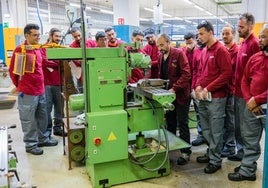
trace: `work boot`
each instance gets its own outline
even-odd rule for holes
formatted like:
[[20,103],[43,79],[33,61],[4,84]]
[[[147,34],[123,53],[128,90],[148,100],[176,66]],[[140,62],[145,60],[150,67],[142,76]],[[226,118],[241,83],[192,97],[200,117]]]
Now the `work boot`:
[[[57,136],[63,136],[63,131],[62,127],[57,125],[58,126],[54,126],[53,129],[53,134]],[[64,132],[64,136],[67,136],[67,134],[68,133]]]
[[192,146],[199,146],[205,143],[205,140],[203,136],[202,135],[198,135],[196,139],[192,141]]
[[209,163],[209,159],[210,160],[208,156],[206,154],[202,156],[198,156],[196,159],[198,163]]
[[179,165],[183,165],[187,164],[190,159],[190,154],[184,153],[183,152],[179,158],[178,156],[177,163]]
[[222,158],[232,156],[235,154],[235,148],[227,148],[225,146],[221,153],[221,157],[224,157]]
[[38,143],[38,147],[47,147],[56,146],[58,143],[58,141],[53,139],[50,139],[46,142]]
[[246,180],[251,181],[255,181],[256,179],[256,175],[251,176],[247,177],[249,176],[245,176],[237,172],[233,173],[229,173],[228,175],[228,179],[232,181],[242,181]]
[[31,154],[34,155],[42,155],[43,154],[43,150],[39,147],[34,147],[36,148],[28,149],[26,147],[26,152]]

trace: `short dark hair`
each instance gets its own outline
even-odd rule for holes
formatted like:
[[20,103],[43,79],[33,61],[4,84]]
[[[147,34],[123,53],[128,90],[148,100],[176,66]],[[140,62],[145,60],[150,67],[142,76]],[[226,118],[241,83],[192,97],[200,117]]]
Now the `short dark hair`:
[[59,29],[55,28],[51,28],[49,32],[49,36],[53,36],[55,32],[61,32]]
[[160,37],[164,38],[166,42],[170,42],[171,40],[169,36],[166,34],[164,33],[159,36]]
[[105,33],[110,31],[115,29],[111,26],[109,26],[104,29]]
[[30,23],[32,24],[27,24],[24,28],[24,34],[30,34],[32,29],[37,30],[39,30],[40,29],[38,25],[36,24],[34,24]]
[[95,40],[97,41],[100,39],[98,38],[102,38],[106,37],[106,36],[105,32],[101,31],[98,31],[95,36]]
[[132,32],[132,36],[135,37],[138,35],[143,36],[144,38],[144,33],[140,30],[135,30]]
[[254,25],[255,24],[255,20],[254,16],[250,13],[243,13],[239,18],[239,20],[246,19],[248,25]]
[[70,32],[71,34],[77,32],[77,31],[81,32],[81,31],[78,27],[74,27],[72,28],[71,28]]
[[203,27],[204,27],[207,32],[212,31],[213,35],[214,33],[214,29],[212,24],[210,24],[212,23],[206,20],[203,20],[198,24],[197,29],[199,29]]
[[184,37],[185,40],[192,39],[190,38],[195,39],[196,38],[195,34],[194,34],[190,32],[184,35]]

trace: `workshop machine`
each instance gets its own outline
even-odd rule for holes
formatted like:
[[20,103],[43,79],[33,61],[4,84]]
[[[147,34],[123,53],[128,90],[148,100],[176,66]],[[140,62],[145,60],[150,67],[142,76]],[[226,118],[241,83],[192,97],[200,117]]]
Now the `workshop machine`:
[[[162,88],[166,82],[160,79],[144,79],[135,84],[130,85],[126,82],[133,67],[150,68],[150,59],[146,56],[140,53],[129,53],[126,47],[122,45],[118,48],[94,48],[86,49],[86,60],[83,64],[83,95],[74,95],[69,98],[69,106],[75,110],[83,109],[85,113],[86,126],[85,131],[85,159],[86,169],[89,176],[94,187],[107,187],[118,184],[168,175],[170,171],[169,151],[190,147],[187,143],[183,141],[174,135],[166,131],[164,117],[165,110],[173,110],[174,106],[172,104],[176,95]],[[48,59],[69,60],[82,59],[82,49],[65,49],[48,49]]]

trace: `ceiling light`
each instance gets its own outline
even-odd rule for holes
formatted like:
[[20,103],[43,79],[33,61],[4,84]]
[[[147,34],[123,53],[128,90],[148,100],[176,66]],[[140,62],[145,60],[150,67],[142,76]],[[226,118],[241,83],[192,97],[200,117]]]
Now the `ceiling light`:
[[112,11],[101,9],[100,8],[100,12],[108,14],[114,14],[114,12]]
[[204,11],[209,15],[214,15],[208,11]]
[[146,8],[146,6],[144,9],[151,12],[154,12],[154,10],[150,8]]
[[184,0],[185,2],[191,5],[192,4],[194,4],[192,2],[188,0]]
[[203,11],[205,10],[201,7],[197,5],[194,5],[194,7],[202,11]]
[[179,20],[183,20],[183,19],[178,17],[174,17],[174,19]]
[[188,23],[192,23],[192,21],[185,19],[184,21]]
[[168,17],[173,17],[171,15],[164,13],[162,13],[162,15]]
[[139,18],[140,21],[151,21],[151,19],[143,18]]

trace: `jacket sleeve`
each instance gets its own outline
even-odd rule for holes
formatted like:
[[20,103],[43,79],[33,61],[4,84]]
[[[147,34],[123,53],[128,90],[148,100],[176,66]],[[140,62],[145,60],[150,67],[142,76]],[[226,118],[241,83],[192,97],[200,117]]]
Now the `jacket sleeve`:
[[172,88],[177,92],[179,90],[184,89],[189,87],[191,76],[189,63],[187,58],[185,54],[181,51],[180,51],[178,56],[178,60],[177,62],[180,69],[180,76],[177,80],[173,85]]
[[14,51],[12,55],[10,63],[9,70],[10,77],[13,83],[16,87],[18,87],[19,77],[19,75],[13,73],[15,64],[15,59],[16,53],[20,53],[21,51],[21,49],[19,45]]
[[40,51],[42,56],[43,62],[42,63],[43,67],[57,68],[59,66],[57,62],[48,60],[47,58],[46,51],[48,51],[44,48],[43,47]]

